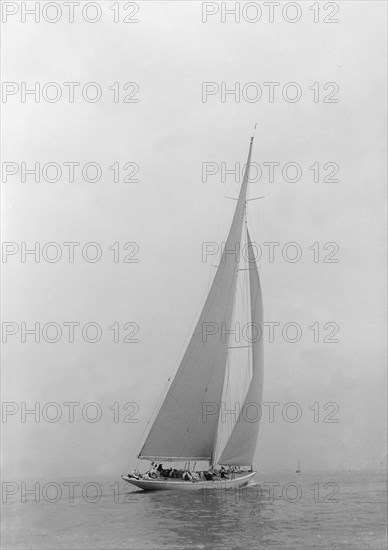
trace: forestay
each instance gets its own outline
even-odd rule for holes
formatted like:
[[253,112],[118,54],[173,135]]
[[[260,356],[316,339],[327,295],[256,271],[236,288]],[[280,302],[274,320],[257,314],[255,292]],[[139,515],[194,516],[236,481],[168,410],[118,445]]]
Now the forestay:
[[[138,457],[142,459],[179,460],[195,459],[212,461],[216,442],[220,408],[227,358],[227,343],[216,337],[203,338],[203,329],[207,323],[215,323],[219,328],[222,322],[229,326],[232,315],[238,268],[235,251],[236,247],[240,245],[244,218],[253,138],[251,139],[247,164],[232,223],[216,273],[204,306],[180,365]],[[218,404],[218,409],[215,414],[203,416],[203,408],[206,403]]]

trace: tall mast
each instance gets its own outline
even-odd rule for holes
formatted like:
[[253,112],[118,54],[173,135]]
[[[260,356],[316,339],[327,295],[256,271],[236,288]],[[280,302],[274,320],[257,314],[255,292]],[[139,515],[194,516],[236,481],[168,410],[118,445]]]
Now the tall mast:
[[[253,144],[257,122],[255,124],[252,136],[250,137],[250,141],[247,161],[245,167],[242,185],[239,194],[238,201],[243,201],[243,222],[240,233],[239,238],[239,243],[240,245],[239,250],[241,250],[241,245],[242,233],[243,227],[247,227],[247,201],[249,178],[249,174]],[[219,424],[218,424],[216,437],[215,440],[213,452],[211,458],[209,462],[211,467],[213,467],[215,459],[216,449],[219,433]],[[235,290],[233,300],[233,312],[235,308],[236,291],[236,287]],[[236,271],[236,281],[237,283],[238,272],[238,268]],[[236,210],[237,212],[238,207],[237,205]],[[224,387],[225,385],[225,378],[224,380]],[[226,361],[227,363],[227,356]]]
[[250,144],[248,158],[244,173],[244,176],[243,183],[246,176],[247,180],[247,187],[245,200],[244,213],[244,217],[245,225],[247,222],[247,198],[248,194],[249,178],[249,172],[251,157],[251,153],[254,139],[257,125],[257,121],[254,126],[253,134],[252,135],[250,139]]
[[[232,221],[219,264],[206,300],[182,360],[137,458],[151,460],[171,460],[178,461],[205,460],[213,464],[217,439],[220,412],[227,359],[227,343],[209,331],[204,333],[204,329],[214,327],[229,326],[233,315],[234,298],[236,291],[238,265],[234,251],[241,242],[246,206],[248,182],[253,140],[251,136],[248,158],[241,187]],[[215,403],[220,406],[211,408]],[[204,421],[204,411],[207,415]]]
[[[261,408],[262,404],[264,364],[264,350],[262,337],[252,342],[251,346],[252,352],[252,377],[239,416],[230,436],[219,458],[218,463],[227,466],[248,466],[252,469],[254,456],[257,443],[260,423],[259,417],[255,422],[248,422],[244,416],[244,409],[251,403],[257,403]],[[261,292],[260,281],[256,260],[248,229],[246,226],[249,264],[248,269],[249,274],[250,314],[251,320],[254,325],[262,326],[263,322],[263,304]],[[250,154],[254,137],[254,132],[251,138]],[[246,204],[244,213],[246,215]],[[251,200],[256,199],[246,199],[246,201]]]

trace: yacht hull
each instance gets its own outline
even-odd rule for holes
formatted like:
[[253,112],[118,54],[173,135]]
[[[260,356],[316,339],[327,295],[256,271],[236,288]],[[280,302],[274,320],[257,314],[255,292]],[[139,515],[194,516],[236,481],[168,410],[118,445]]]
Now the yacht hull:
[[211,481],[197,481],[199,482],[184,481],[172,479],[152,479],[148,480],[144,479],[138,479],[131,476],[122,475],[123,480],[145,491],[164,491],[177,490],[184,491],[216,489],[229,489],[233,488],[237,489],[246,486],[252,479],[257,472],[249,472],[248,474],[237,477],[233,479],[226,479]]

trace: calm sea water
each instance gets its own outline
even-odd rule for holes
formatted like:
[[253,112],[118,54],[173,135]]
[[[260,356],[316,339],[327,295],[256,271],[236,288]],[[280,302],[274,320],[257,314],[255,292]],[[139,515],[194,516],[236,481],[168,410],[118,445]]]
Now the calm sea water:
[[[28,482],[24,488],[20,482],[3,486],[3,522],[2,549],[65,550],[172,549],[310,549],[377,550],[386,548],[386,474],[382,471],[354,472],[257,474],[257,486],[240,491],[206,493],[198,492],[148,493],[124,490],[124,484],[112,479],[71,479],[50,481]],[[68,482],[79,483],[73,487],[73,499]],[[26,495],[25,490],[36,489],[36,494]]]

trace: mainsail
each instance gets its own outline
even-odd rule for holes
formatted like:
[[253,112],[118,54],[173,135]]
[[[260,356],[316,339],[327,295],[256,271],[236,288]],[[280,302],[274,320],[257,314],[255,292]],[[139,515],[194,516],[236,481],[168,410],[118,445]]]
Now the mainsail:
[[[137,458],[153,460],[204,460],[213,461],[216,442],[227,359],[227,342],[220,337],[206,337],[204,330],[208,323],[220,329],[221,325],[229,326],[232,318],[239,262],[240,246],[245,213],[253,138],[252,136],[245,172],[232,223],[214,279],[204,306],[186,351],[170,387],[140,452]],[[254,279],[252,287],[257,285]]]
[[263,383],[264,350],[261,332],[263,325],[263,306],[259,276],[254,253],[249,233],[247,229],[248,256],[249,270],[250,303],[252,330],[251,336],[252,342],[252,377],[239,416],[228,441],[218,461],[222,465],[252,466],[258,437],[261,414]]

